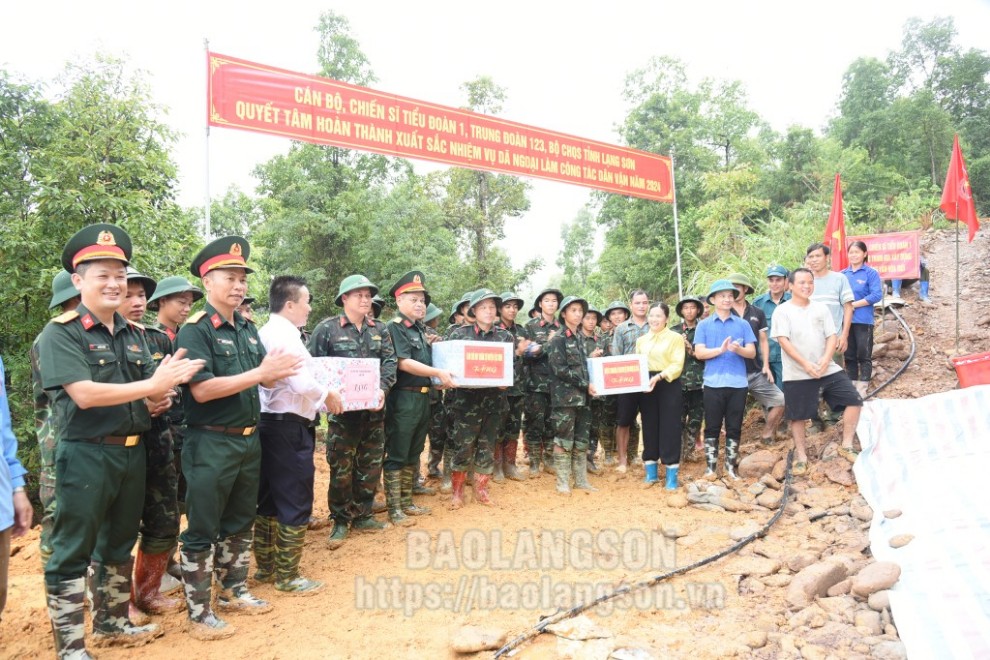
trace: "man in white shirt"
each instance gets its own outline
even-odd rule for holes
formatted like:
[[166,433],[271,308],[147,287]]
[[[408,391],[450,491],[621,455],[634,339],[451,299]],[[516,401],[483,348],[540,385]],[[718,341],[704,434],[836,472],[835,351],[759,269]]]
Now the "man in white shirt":
[[[261,414],[259,428],[262,454],[257,513],[254,530],[254,549],[257,567],[255,579],[262,582],[275,582],[276,591],[297,594],[312,592],[321,588],[323,583],[300,576],[299,569],[305,534],[312,511],[314,484],[315,425],[319,410],[324,403],[331,412],[340,412],[341,396],[319,383],[306,368],[294,375],[276,381],[272,388],[260,387]],[[311,296],[304,280],[293,276],[277,276],[270,286],[269,303],[272,313],[268,321],[259,331],[259,337],[268,352],[277,347],[304,358],[310,357],[299,331],[306,323],[311,310]]]

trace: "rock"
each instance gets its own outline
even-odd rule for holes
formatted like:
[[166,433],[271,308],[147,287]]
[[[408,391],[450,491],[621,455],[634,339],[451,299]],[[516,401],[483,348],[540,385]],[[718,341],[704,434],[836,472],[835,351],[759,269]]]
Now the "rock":
[[850,505],[850,515],[864,522],[869,522],[872,520],[874,513],[871,507],[863,501],[856,499]]
[[831,651],[829,648],[819,645],[811,644],[805,644],[801,649],[801,657],[805,660],[825,660],[830,657]]
[[894,562],[878,561],[868,565],[861,570],[854,576],[851,590],[853,594],[865,598],[874,593],[892,587],[900,577],[901,568]]
[[900,534],[892,537],[889,541],[890,547],[895,548],[900,548],[905,546],[913,540],[914,536],[911,534]]
[[758,496],[766,490],[767,486],[759,482],[756,482],[748,487],[747,490],[748,493],[754,496]]
[[759,505],[772,510],[776,510],[780,506],[783,495],[781,491],[777,490],[767,490],[757,497],[756,502]]
[[778,573],[774,575],[769,575],[760,579],[764,584],[770,587],[780,588],[789,585],[792,579],[791,575]]
[[792,579],[787,591],[786,599],[792,610],[800,609],[808,606],[816,596],[826,596],[829,588],[847,577],[847,569],[843,564],[833,561],[824,561],[809,566],[803,569]]
[[792,500],[790,500],[785,508],[785,512],[794,515],[805,512],[805,507],[801,504]]
[[734,512],[748,512],[754,509],[753,505],[741,501],[727,496],[722,496],[712,500],[711,503],[721,507],[727,511]]
[[573,640],[566,638],[558,637],[556,647],[556,658],[571,660],[597,660],[610,657],[615,645],[615,641],[611,639],[596,639],[585,641]]
[[884,635],[888,635],[892,637],[898,637],[898,633],[896,627],[892,623],[888,623],[884,625]]
[[665,524],[660,527],[660,531],[663,536],[670,539],[676,539],[688,535],[689,532],[684,527],[674,524]]
[[740,541],[756,533],[761,529],[762,526],[753,521],[748,521],[744,524],[730,529],[729,534],[730,538],[735,541]]
[[831,615],[835,615],[841,620],[852,624],[855,613],[857,603],[853,597],[846,595],[840,595],[838,596],[821,598],[816,602],[824,610]]
[[692,503],[691,506],[701,510],[715,512],[720,513],[724,513],[727,511],[722,507],[714,504],[704,503]]
[[704,492],[714,497],[718,497],[727,495],[731,495],[731,491],[727,487],[715,484],[710,484],[705,488]]
[[798,628],[803,626],[807,626],[811,628],[819,628],[825,625],[827,618],[826,612],[816,604],[811,604],[790,617],[787,623],[793,628]]
[[880,590],[882,591],[877,591],[869,595],[868,600],[868,606],[872,609],[879,612],[890,607],[889,598],[889,590]]
[[759,450],[741,459],[738,468],[738,475],[743,478],[759,478],[771,471],[778,460],[776,454],[768,450]]
[[785,476],[786,470],[786,460],[781,459],[772,467],[771,475],[776,481],[781,482],[783,481]]
[[768,639],[768,635],[766,631],[761,631],[752,631],[742,636],[741,641],[750,648],[753,649],[763,648],[766,644]]
[[546,630],[558,636],[573,640],[603,639],[613,637],[613,633],[607,629],[595,623],[587,616],[582,614],[547,626]]
[[884,517],[888,519],[896,519],[902,515],[902,511],[898,509],[891,509],[883,512]]
[[725,571],[730,574],[735,575],[747,575],[760,577],[770,575],[775,573],[780,569],[781,565],[779,561],[771,559],[756,557],[749,557],[745,558],[739,558],[731,560],[726,564]]
[[681,537],[676,540],[676,544],[683,547],[691,547],[695,545],[701,541],[701,537],[693,534]]
[[797,501],[810,508],[816,508],[829,509],[835,506],[841,505],[848,496],[832,488],[822,487],[812,487],[807,489],[796,497]]
[[879,613],[871,610],[861,610],[856,612],[854,620],[854,624],[857,628],[861,628],[865,629],[866,634],[875,635],[882,634],[882,627]]
[[827,590],[827,595],[831,597],[848,594],[851,588],[851,580],[847,578],[835,584]]
[[688,499],[686,495],[680,492],[675,492],[667,497],[667,506],[680,509],[686,507],[688,504]]
[[739,582],[738,593],[741,595],[760,594],[766,591],[766,585],[759,580],[753,577],[745,577]]
[[468,625],[461,627],[451,636],[451,647],[455,652],[464,653],[474,653],[487,650],[496,650],[504,644],[507,634],[503,629]]
[[837,461],[831,461],[825,469],[825,476],[832,482],[845,486],[851,486],[855,484],[854,476],[851,470],[852,465],[843,459],[841,462]]
[[900,641],[883,641],[871,647],[871,657],[877,660],[907,660],[907,654],[905,645]]
[[787,561],[787,566],[791,571],[796,573],[818,561],[819,557],[818,553],[807,551],[798,551],[790,556]]
[[763,484],[769,488],[776,490],[780,490],[782,487],[781,483],[770,474],[764,474],[760,479],[759,483]]
[[655,656],[645,649],[640,647],[626,646],[622,646],[612,650],[611,654],[608,656],[609,660],[657,660]]

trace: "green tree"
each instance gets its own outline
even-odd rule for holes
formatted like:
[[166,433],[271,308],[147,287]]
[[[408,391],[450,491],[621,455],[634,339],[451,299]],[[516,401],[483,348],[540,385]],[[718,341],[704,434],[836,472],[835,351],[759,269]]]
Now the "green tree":
[[560,286],[565,291],[585,296],[591,295],[590,280],[595,268],[594,252],[596,233],[596,227],[592,213],[588,208],[581,208],[572,222],[563,224],[561,228],[561,248],[555,264],[561,269],[562,275]]

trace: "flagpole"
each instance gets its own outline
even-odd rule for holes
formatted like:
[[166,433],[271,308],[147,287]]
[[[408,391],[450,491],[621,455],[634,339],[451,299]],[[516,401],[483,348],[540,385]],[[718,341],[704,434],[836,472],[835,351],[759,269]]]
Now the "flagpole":
[[675,239],[676,263],[678,287],[678,301],[684,298],[682,279],[681,254],[679,235],[679,228],[677,208],[677,204],[675,174],[675,147],[672,146],[670,151],[671,165],[671,178],[673,211],[673,216]]
[[959,218],[958,197],[955,202],[956,210],[955,214],[956,218],[955,223],[956,228],[955,237],[955,271],[956,284],[955,307],[955,355],[959,355],[960,327],[960,250],[959,227],[960,223]]
[[[211,237],[212,230],[211,225],[211,208],[210,185],[210,128],[208,119],[206,123],[205,132],[205,190],[204,237],[208,242]],[[207,57],[207,88],[209,88],[210,65],[209,62],[209,46],[208,39],[204,37],[204,47]],[[209,118],[209,99],[207,99],[207,112]]]

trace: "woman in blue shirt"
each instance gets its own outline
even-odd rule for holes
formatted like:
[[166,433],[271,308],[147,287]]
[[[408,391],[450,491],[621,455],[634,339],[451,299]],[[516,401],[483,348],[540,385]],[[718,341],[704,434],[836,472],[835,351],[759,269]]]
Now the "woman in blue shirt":
[[865,399],[872,374],[872,356],[874,332],[874,305],[882,299],[882,283],[878,272],[867,264],[868,257],[866,244],[862,241],[853,241],[848,248],[849,266],[842,271],[849,283],[854,295],[853,312],[847,347],[844,354],[846,371],[861,396]]

